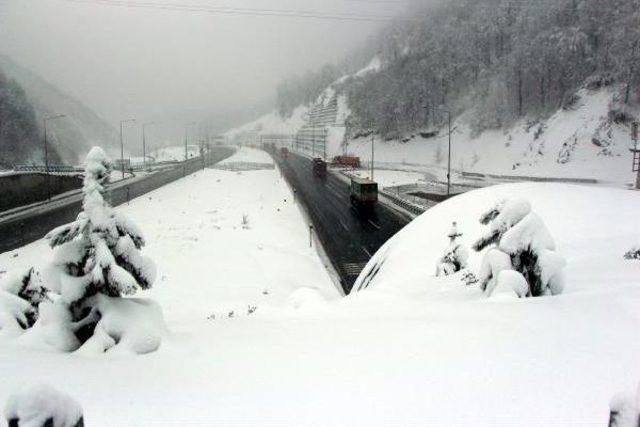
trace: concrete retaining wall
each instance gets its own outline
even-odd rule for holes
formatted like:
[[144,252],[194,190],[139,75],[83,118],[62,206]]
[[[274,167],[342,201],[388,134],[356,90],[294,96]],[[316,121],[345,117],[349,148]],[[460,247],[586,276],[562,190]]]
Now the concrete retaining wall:
[[[0,176],[0,211],[2,211],[46,200],[48,196],[47,191],[47,175],[43,173],[19,173],[15,174]],[[70,175],[49,175],[51,190],[51,196],[55,195],[82,187],[82,177]]]

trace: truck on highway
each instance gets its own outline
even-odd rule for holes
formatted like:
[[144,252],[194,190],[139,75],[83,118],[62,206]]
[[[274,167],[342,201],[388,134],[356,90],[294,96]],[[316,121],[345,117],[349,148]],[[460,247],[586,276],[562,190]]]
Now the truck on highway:
[[284,147],[281,147],[280,150],[280,155],[283,159],[287,159],[288,157],[289,152],[288,148]]
[[333,157],[333,163],[336,165],[349,167],[354,168],[360,168],[361,164],[359,157],[347,155],[341,155]]
[[378,183],[366,178],[353,177],[351,178],[350,193],[350,202],[353,207],[360,212],[365,212],[372,211],[376,206],[378,199]]
[[322,178],[326,177],[327,169],[327,164],[323,159],[319,158],[315,158],[312,160],[313,166],[313,172],[314,176],[321,178]]

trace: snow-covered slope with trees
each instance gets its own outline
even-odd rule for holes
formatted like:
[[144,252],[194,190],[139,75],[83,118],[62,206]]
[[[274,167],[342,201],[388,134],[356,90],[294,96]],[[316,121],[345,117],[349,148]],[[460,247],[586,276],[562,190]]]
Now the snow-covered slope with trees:
[[[331,94],[337,94],[344,119],[339,124],[345,132],[329,140],[329,155],[352,153],[366,161],[370,159],[372,137],[376,142],[376,161],[389,168],[405,169],[409,163],[415,170],[432,171],[447,166],[447,111],[451,112],[453,132],[452,167],[460,171],[504,175],[583,178],[625,184],[633,182],[629,151],[631,122],[640,118],[640,13],[633,0],[618,0],[615,4],[602,0],[558,0],[541,5],[505,0],[455,0],[433,4],[416,4],[411,11],[416,21],[384,28],[375,40],[362,47],[363,52],[375,48],[369,63],[360,61],[360,69],[353,70],[343,63],[338,70],[331,67],[286,80],[278,87],[275,118],[285,122],[296,106],[312,110]],[[331,84],[319,88],[330,76],[335,77]],[[294,132],[301,129],[299,125],[286,127]],[[253,127],[260,134],[260,126]]]

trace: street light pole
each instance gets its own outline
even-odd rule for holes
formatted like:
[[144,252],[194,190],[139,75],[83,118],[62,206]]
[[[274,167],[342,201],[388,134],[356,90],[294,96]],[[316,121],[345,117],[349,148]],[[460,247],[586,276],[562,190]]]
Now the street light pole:
[[451,126],[451,112],[449,109],[439,108],[434,108],[434,110],[438,110],[447,114],[448,118],[448,155],[447,178],[447,196],[449,197],[451,193],[451,141],[452,137]]
[[120,135],[121,155],[121,166],[122,178],[124,181],[125,175],[124,164],[124,160],[123,139],[123,124],[129,122],[135,122],[135,119],[123,119],[125,120],[120,120]]
[[375,133],[372,133],[371,146],[371,179],[373,182],[374,178],[374,148],[375,144],[374,143],[375,137]]
[[146,170],[146,140],[145,129],[147,125],[150,125],[156,123],[154,122],[144,122],[142,126],[142,134],[143,154],[143,170]]
[[448,117],[448,160],[447,183],[447,194],[448,198],[450,196],[451,176],[451,113],[448,109],[447,111]]
[[47,123],[48,121],[65,117],[62,113],[61,115],[50,116],[43,118],[44,138],[44,156],[45,166],[46,180],[47,196],[47,200],[51,199],[50,173],[49,169],[48,154],[47,129]]
[[185,161],[189,160],[188,159],[188,151],[187,147],[188,141],[188,127],[196,124],[196,122],[192,122],[185,125]]

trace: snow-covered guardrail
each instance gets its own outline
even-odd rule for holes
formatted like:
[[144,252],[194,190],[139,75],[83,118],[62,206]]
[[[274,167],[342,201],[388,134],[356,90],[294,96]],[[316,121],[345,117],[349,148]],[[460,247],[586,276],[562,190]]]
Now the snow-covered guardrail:
[[379,193],[388,199],[396,205],[415,215],[420,215],[426,211],[425,207],[412,203],[398,196],[383,189]]
[[261,170],[274,169],[275,165],[272,163],[243,162],[242,162],[221,162],[212,167],[216,169],[231,171],[244,171]]
[[[49,165],[48,169],[50,173],[81,173],[85,171],[79,166],[61,165]],[[46,172],[47,168],[42,165],[16,165],[13,169],[17,172]]]

